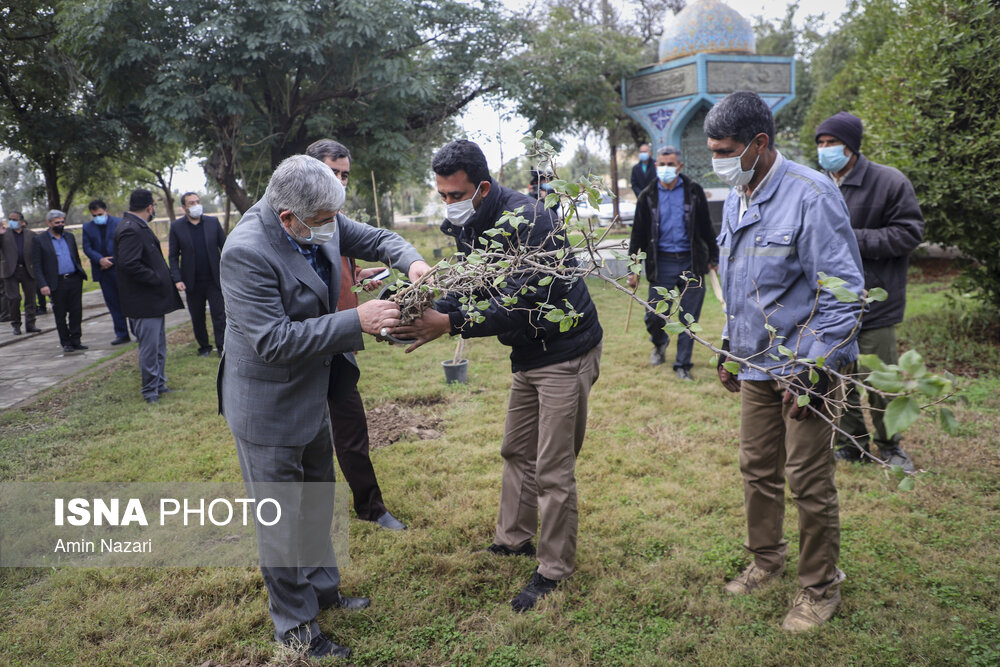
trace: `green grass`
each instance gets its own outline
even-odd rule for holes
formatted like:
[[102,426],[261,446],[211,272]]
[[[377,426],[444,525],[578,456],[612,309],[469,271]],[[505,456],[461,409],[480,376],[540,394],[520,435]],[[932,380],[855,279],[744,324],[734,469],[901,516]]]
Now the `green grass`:
[[[926,473],[909,494],[872,466],[839,467],[844,605],[832,623],[808,637],[786,637],[778,627],[797,588],[794,575],[758,595],[736,600],[722,594],[722,584],[745,564],[743,498],[737,459],[738,402],[715,381],[710,352],[696,348],[695,384],[681,384],[666,367],[648,367],[649,346],[637,308],[625,334],[626,301],[602,284],[591,285],[606,335],[601,377],[592,394],[588,434],[579,460],[580,532],[576,574],[534,614],[514,615],[508,605],[535,567],[532,560],[491,558],[473,552],[491,541],[500,483],[500,444],[509,378],[508,351],[491,339],[469,342],[469,384],[445,386],[440,362],[453,356],[453,340],[438,340],[413,353],[372,343],[360,355],[362,392],[369,410],[389,401],[440,416],[443,437],[433,440],[404,439],[372,454],[387,504],[411,529],[395,535],[356,521],[351,524],[351,565],[343,573],[345,592],[373,597],[371,608],[359,614],[321,613],[320,626],[337,641],[353,648],[355,664],[512,665],[831,665],[994,665],[1000,663],[1000,445],[1000,379],[994,362],[997,347],[934,325],[934,312],[944,312],[944,283],[916,283],[910,291],[910,321],[900,329],[900,340],[920,348],[952,336],[961,350],[977,375],[964,383],[968,404],[957,409],[962,435],[950,439],[928,420],[908,432],[904,445]],[[258,571],[245,568],[196,569],[0,569],[0,664],[200,664],[205,661],[291,664],[272,643],[266,596]],[[42,396],[33,406],[0,414],[0,480],[222,481],[240,479],[231,436],[215,409],[215,360],[199,358],[184,326],[170,337],[167,366],[170,385],[185,389],[151,410],[141,401],[134,350]],[[709,292],[702,322],[713,337],[722,326],[722,313]],[[437,230],[406,231],[424,253],[443,243]],[[792,570],[797,558],[796,511],[789,499],[786,526]],[[949,356],[936,346],[931,362],[947,368]]]

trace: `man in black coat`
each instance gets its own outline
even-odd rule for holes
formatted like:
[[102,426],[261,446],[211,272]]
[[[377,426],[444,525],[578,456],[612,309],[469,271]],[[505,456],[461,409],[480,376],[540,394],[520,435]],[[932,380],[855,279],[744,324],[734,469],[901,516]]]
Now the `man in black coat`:
[[636,197],[651,183],[656,180],[656,175],[654,162],[651,156],[651,149],[649,144],[644,143],[639,146],[639,162],[633,166],[631,173],[631,187]]
[[[532,539],[538,532],[537,566],[526,587],[510,603],[520,613],[532,608],[575,570],[578,518],[575,464],[585,436],[589,393],[599,374],[603,332],[585,281],[556,278],[537,271],[510,278],[505,286],[475,295],[489,306],[484,310],[465,308],[453,294],[442,299],[411,325],[397,328],[395,335],[417,339],[407,352],[446,333],[468,337],[497,336],[499,342],[511,348],[512,382],[501,452],[504,461],[500,505],[493,543],[487,550],[495,555],[535,556]],[[441,231],[455,238],[458,250],[468,255],[488,248],[494,239],[512,253],[521,247],[566,254],[570,248],[556,212],[524,194],[503,187],[490,177],[485,155],[475,143],[461,139],[445,145],[432,159],[438,192],[446,205],[447,215]],[[543,304],[572,309],[581,316],[572,327],[545,319]],[[520,210],[528,225],[497,224],[507,211]],[[576,259],[569,256],[566,265],[575,266]]]
[[3,280],[0,298],[6,306],[11,322],[14,335],[21,335],[20,298],[22,288],[25,296],[24,320],[27,333],[39,332],[35,325],[36,316],[35,299],[37,288],[32,261],[32,250],[35,233],[27,229],[22,214],[18,211],[11,211],[8,215],[8,221],[0,227],[0,276]]
[[[690,314],[697,322],[704,299],[703,276],[718,264],[719,252],[703,188],[687,175],[680,175],[684,165],[679,148],[666,146],[658,150],[654,179],[639,195],[629,245],[629,256],[643,250],[646,254],[644,267],[649,284],[649,302],[653,304],[664,299],[658,288],[675,289],[681,294],[680,308],[674,319],[683,323],[685,314]],[[664,363],[669,338],[664,329],[665,322],[657,313],[647,312],[645,322],[653,347],[649,362],[654,366]],[[678,335],[676,359],[672,368],[681,380],[691,380],[693,339],[685,332]],[[638,285],[638,275],[630,274],[627,281],[634,290]]]
[[76,242],[72,233],[64,231],[65,213],[57,210],[50,210],[45,218],[49,229],[36,235],[32,249],[34,272],[41,294],[51,298],[54,317],[61,344],[65,352],[89,349],[81,341],[82,303],[82,284],[87,275],[82,267]]
[[131,193],[129,207],[116,231],[114,254],[116,259],[118,284],[122,310],[130,319],[139,347],[139,362],[142,379],[142,394],[147,403],[157,403],[159,395],[169,392],[165,370],[166,347],[165,330],[165,315],[184,306],[171,278],[169,269],[163,256],[159,240],[147,223],[155,216],[155,205],[150,190],[136,189]]
[[[887,364],[898,364],[898,350],[894,326],[903,321],[909,256],[922,240],[924,222],[914,189],[909,180],[897,169],[870,161],[860,154],[863,131],[862,120],[847,112],[840,112],[820,123],[816,132],[818,162],[838,186],[849,210],[863,265],[866,289],[883,288],[889,295],[885,301],[871,303],[870,308],[863,316],[858,336],[859,354],[874,354]],[[860,398],[855,390],[847,394],[849,408],[841,418],[840,427],[857,439],[857,444],[842,434],[838,434],[836,457],[841,460],[862,461],[871,439],[860,406]],[[874,439],[882,459],[911,473],[915,468],[907,453],[900,448],[900,434],[887,438],[884,422],[885,399],[877,394],[868,393],[872,420],[875,430]]]
[[172,222],[170,227],[168,256],[171,275],[177,289],[186,292],[188,308],[200,356],[208,356],[212,350],[207,331],[205,314],[206,300],[210,309],[217,351],[220,357],[223,351],[226,324],[225,307],[220,281],[219,263],[226,236],[218,219],[204,214],[200,198],[195,192],[187,192],[180,198],[185,215]]

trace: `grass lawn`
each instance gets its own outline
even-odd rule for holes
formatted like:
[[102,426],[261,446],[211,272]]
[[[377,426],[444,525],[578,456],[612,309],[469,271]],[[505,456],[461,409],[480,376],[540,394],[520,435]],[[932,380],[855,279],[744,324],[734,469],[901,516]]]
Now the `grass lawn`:
[[[709,352],[696,348],[695,384],[682,384],[667,367],[648,367],[649,346],[637,308],[625,333],[626,302],[605,285],[590,285],[606,334],[601,377],[592,393],[587,439],[578,462],[580,521],[577,573],[535,612],[516,616],[507,604],[527,581],[535,561],[473,553],[491,542],[500,485],[499,451],[509,378],[507,350],[491,339],[468,343],[469,383],[445,386],[440,362],[453,355],[453,341],[439,340],[411,354],[372,342],[359,356],[366,407],[422,423],[439,418],[440,437],[425,440],[411,433],[372,454],[387,505],[411,529],[397,535],[354,520],[351,525],[351,564],[343,573],[344,592],[373,597],[372,607],[358,614],[322,612],[319,625],[337,642],[351,646],[355,664],[510,665],[995,665],[1000,663],[1000,352],[994,330],[979,330],[948,302],[947,278],[928,278],[914,268],[906,323],[899,330],[902,345],[920,349],[937,368],[959,366],[967,376],[960,437],[950,438],[929,420],[920,421],[903,443],[924,473],[911,493],[897,492],[896,482],[871,465],[838,467],[842,530],[843,608],[829,625],[806,637],[786,636],[778,627],[796,590],[797,530],[795,505],[787,502],[790,572],[773,588],[739,600],[725,596],[721,586],[746,563],[742,488],[737,459],[738,402],[717,383]],[[293,664],[274,644],[260,572],[250,568],[38,570],[0,569],[0,663],[54,665]],[[167,368],[172,386],[185,389],[150,409],[141,401],[134,350],[48,392],[30,407],[0,414],[0,481],[229,481],[241,479],[231,436],[215,407],[215,359],[200,358],[186,326],[170,335]],[[435,228],[406,233],[427,256],[443,242]],[[709,290],[702,320],[707,332],[720,332],[723,314]]]

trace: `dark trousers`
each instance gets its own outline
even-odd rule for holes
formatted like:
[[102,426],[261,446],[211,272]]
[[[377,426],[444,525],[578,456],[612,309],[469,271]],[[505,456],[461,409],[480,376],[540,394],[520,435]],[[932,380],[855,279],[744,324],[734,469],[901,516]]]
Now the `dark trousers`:
[[50,295],[55,322],[60,340],[61,346],[79,345],[81,341],[82,299],[82,278],[77,274],[67,274],[59,277],[55,288]]
[[[674,320],[684,323],[684,313],[690,313],[695,321],[699,320],[705,292],[704,284],[702,278],[691,273],[692,268],[690,253],[668,253],[660,252],[657,258],[657,273],[656,280],[650,280],[648,301],[652,306],[665,298],[656,291],[657,287],[676,290],[681,293],[680,304],[680,311],[673,316]],[[694,340],[685,332],[678,336],[676,358],[673,368],[690,370],[693,365],[691,361]],[[658,314],[646,312],[645,323],[652,343],[657,346],[669,344],[669,337],[663,329],[665,322]],[[685,278],[693,278],[695,282],[688,282]]]
[[191,317],[194,335],[201,351],[212,349],[207,332],[205,311],[207,302],[211,315],[216,346],[219,351],[224,350],[224,340],[226,324],[224,299],[220,288],[211,280],[197,281],[192,285],[186,285],[187,305]]
[[359,391],[355,387],[352,392],[342,397],[328,399],[328,404],[331,417],[335,453],[344,477],[352,492],[355,510],[359,519],[374,521],[387,511],[370,457],[370,445],[366,414]]
[[[315,619],[321,608],[331,605],[339,589],[340,578],[338,567],[276,567],[262,566],[261,571],[269,597],[269,610],[275,629],[275,640],[282,641],[294,638],[306,643],[320,632]],[[302,446],[269,446],[259,445],[234,438],[243,478],[249,497],[256,497],[255,484],[267,483],[333,482],[332,445],[328,424],[324,423],[323,427],[312,441]],[[326,526],[330,562],[335,562],[332,543],[328,537],[333,515],[333,502],[328,505],[311,505],[299,509],[299,521],[287,522],[292,533],[301,525],[305,525],[304,516],[309,513],[308,525]],[[303,537],[298,534],[281,535],[279,531],[258,531],[258,547],[262,555],[274,548],[266,540],[282,540],[287,544],[297,544]]]
[[102,271],[99,278],[99,283],[101,288],[104,301],[112,318],[116,337],[121,338],[127,338],[129,334],[127,320],[123,313],[121,308],[116,274],[114,269]]
[[18,265],[11,277],[4,279],[4,299],[12,323],[19,325],[21,321],[20,312],[21,290],[23,289],[25,297],[24,321],[27,328],[35,325],[36,312],[34,295],[37,289],[35,280],[29,276],[27,269],[22,265]]

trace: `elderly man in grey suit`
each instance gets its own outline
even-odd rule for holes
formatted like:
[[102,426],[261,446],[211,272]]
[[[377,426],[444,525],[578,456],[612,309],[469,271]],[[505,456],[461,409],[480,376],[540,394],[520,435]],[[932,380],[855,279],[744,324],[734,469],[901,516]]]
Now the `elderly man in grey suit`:
[[[397,234],[336,216],[345,201],[344,187],[325,164],[311,157],[298,155],[285,159],[273,173],[263,199],[249,209],[224,246],[220,264],[228,327],[219,373],[220,408],[233,432],[243,478],[252,498],[256,484],[334,481],[332,439],[327,400],[352,391],[359,374],[351,352],[365,348],[362,334],[383,335],[399,324],[399,310],[391,301],[371,300],[354,309],[337,312],[342,254],[391,264],[416,279],[430,269],[417,252]],[[269,608],[278,642],[307,647],[309,655],[346,657],[351,651],[330,641],[319,629],[315,619],[321,608],[363,609],[370,600],[341,595],[337,567],[270,567],[264,561],[267,545],[258,525],[258,544],[262,558],[261,569],[270,600]],[[301,506],[309,524],[330,526],[333,510],[331,501]],[[303,537],[300,533],[281,536],[294,544]],[[327,533],[323,538],[332,557]]]

